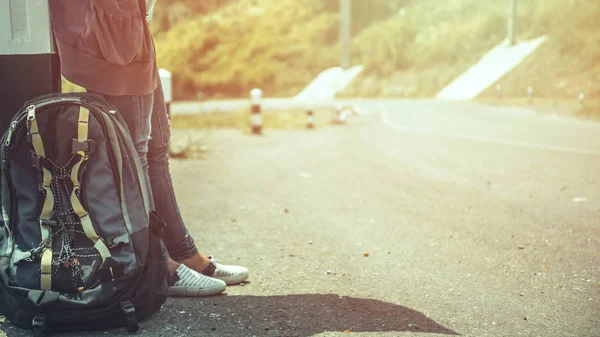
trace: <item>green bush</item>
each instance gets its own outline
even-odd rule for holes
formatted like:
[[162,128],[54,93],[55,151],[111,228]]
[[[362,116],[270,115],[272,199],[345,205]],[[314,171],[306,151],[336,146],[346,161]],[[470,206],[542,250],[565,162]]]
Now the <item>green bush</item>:
[[175,75],[174,88],[178,96],[194,97],[198,92],[207,95],[224,94],[230,96],[244,96],[252,87],[261,87],[267,95],[275,95],[279,93],[289,94],[308,82],[320,71],[334,64],[334,59],[322,53],[320,46],[332,44],[336,37],[337,19],[332,13],[314,11],[321,1],[311,0],[312,6],[297,6],[295,0],[282,0],[275,2],[264,0],[240,0],[232,5],[208,15],[178,25],[156,40],[159,64],[173,71]]

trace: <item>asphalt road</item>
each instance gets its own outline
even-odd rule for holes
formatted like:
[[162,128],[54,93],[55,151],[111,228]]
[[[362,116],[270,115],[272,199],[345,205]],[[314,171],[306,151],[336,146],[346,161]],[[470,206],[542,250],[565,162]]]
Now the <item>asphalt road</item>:
[[[350,119],[347,125],[314,130],[280,131],[265,130],[263,137],[253,137],[231,130],[209,132],[201,141],[209,149],[201,160],[174,160],[171,166],[183,215],[203,252],[216,255],[221,262],[245,264],[252,272],[247,285],[229,287],[225,295],[208,298],[168,300],[162,311],[143,323],[140,335],[151,336],[509,336],[600,336],[600,124],[537,115],[527,109],[424,101],[360,101],[360,107],[368,114]],[[0,329],[8,336],[30,335],[1,322]],[[126,336],[124,330],[90,333],[85,336]]]

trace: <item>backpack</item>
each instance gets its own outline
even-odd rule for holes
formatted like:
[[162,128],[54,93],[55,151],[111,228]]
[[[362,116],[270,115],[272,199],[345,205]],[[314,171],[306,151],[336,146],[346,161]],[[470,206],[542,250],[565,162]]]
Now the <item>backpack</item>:
[[36,337],[48,332],[101,330],[126,326],[131,333],[138,329],[138,322],[160,309],[167,296],[167,267],[161,237],[165,222],[155,213],[150,211],[151,203],[140,161],[123,119],[116,110],[99,95],[91,93],[47,94],[26,103],[14,117],[0,144],[1,167],[0,192],[0,313],[15,325],[34,330]]

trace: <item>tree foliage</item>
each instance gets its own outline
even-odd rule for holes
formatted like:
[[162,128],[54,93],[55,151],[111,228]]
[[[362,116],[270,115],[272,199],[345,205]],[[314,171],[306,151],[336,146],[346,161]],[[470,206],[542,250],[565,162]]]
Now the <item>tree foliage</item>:
[[[198,93],[209,96],[245,96],[252,87],[261,87],[268,96],[293,95],[324,69],[338,64],[339,0],[159,0],[154,27],[159,65],[173,71],[176,98],[195,98]],[[408,82],[417,96],[431,96],[479,59],[486,52],[506,38],[509,1],[483,0],[353,0],[352,63],[366,65],[364,76],[356,81],[354,95],[366,92],[378,96],[398,78]],[[529,0],[519,1],[517,27],[520,39],[527,39],[548,34],[552,53],[557,53],[568,59],[577,73],[565,75],[591,83],[599,75],[600,31],[594,27],[600,15],[600,0]],[[538,72],[556,73],[555,69],[565,69],[560,58],[541,54],[540,59],[549,59]]]

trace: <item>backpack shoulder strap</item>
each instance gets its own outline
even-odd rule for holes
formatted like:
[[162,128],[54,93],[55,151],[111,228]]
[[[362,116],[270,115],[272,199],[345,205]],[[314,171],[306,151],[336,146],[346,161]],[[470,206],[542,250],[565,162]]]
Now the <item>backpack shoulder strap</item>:
[[[41,262],[40,285],[42,290],[51,290],[52,260],[52,248],[48,241],[50,232],[45,222],[51,220],[51,214],[54,207],[54,196],[51,188],[52,174],[47,168],[37,165],[38,169],[42,170],[43,177],[41,186],[44,192],[45,197],[41,214],[40,215],[40,222],[41,242],[40,247],[44,247],[41,254]],[[39,163],[39,159],[46,156],[42,139],[40,134],[35,112],[35,106],[32,105],[27,108],[27,118],[28,138],[33,146],[32,159]]]

